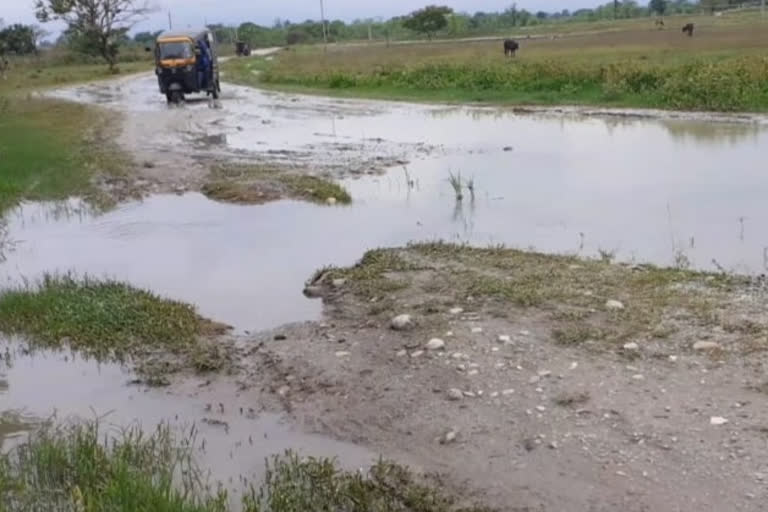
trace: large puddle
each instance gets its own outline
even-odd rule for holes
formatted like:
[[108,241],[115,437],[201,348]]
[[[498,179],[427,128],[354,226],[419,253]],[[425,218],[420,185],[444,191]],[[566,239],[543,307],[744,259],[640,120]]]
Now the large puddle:
[[265,476],[265,458],[292,450],[303,455],[337,458],[346,467],[353,469],[369,466],[377,457],[370,452],[355,446],[300,432],[283,422],[278,415],[262,413],[247,391],[239,392],[233,383],[213,383],[202,387],[198,381],[178,384],[172,391],[146,388],[129,384],[135,378],[131,373],[117,365],[86,361],[71,353],[45,351],[33,354],[21,353],[16,342],[0,340],[0,353],[4,356],[0,366],[0,450],[9,448],[33,426],[52,419],[61,422],[85,418],[99,421],[103,431],[117,434],[128,426],[135,425],[150,433],[161,423],[169,425],[180,439],[189,439],[192,432],[199,461],[213,484],[219,482],[225,485],[234,498],[243,490],[241,477],[250,482],[258,483]]

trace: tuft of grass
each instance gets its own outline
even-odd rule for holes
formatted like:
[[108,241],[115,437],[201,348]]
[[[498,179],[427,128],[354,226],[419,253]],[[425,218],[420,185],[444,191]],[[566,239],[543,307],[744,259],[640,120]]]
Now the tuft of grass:
[[409,469],[390,462],[380,461],[367,472],[343,472],[332,460],[309,458],[301,460],[295,454],[289,453],[284,456],[274,458],[269,465],[264,485],[257,491],[253,490],[244,500],[245,512],[288,512],[318,510],[329,511],[394,512],[492,512],[488,507],[459,507],[455,499],[438,489],[421,482]]
[[201,318],[191,305],[158,297],[152,293],[116,281],[74,277],[70,275],[45,275],[39,285],[0,292],[0,332],[21,335],[28,339],[31,345],[47,348],[67,346],[101,359],[112,358],[123,361],[127,356],[138,356],[151,349],[160,349],[174,353],[180,353],[197,347],[199,336],[221,332],[222,327]]
[[95,512],[100,511],[131,512],[140,510],[158,512],[227,512],[227,495],[223,492],[212,494],[207,491],[192,458],[192,442],[177,443],[168,426],[160,425],[153,434],[146,435],[137,426],[118,433],[103,431],[97,422],[57,427],[47,426],[31,434],[28,439],[8,452],[0,455],[0,510],[6,512],[49,511]]
[[212,181],[203,187],[203,193],[212,199],[229,202],[252,204],[262,203],[286,197],[301,199],[325,205],[332,197],[334,202],[341,204],[349,204],[353,201],[347,190],[338,183],[317,176],[298,174],[293,170],[247,165],[228,165],[214,168],[211,173]]

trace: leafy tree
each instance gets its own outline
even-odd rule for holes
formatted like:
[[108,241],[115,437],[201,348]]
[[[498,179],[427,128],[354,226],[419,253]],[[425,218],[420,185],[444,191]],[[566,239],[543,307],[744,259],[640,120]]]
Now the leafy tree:
[[137,0],[35,0],[36,17],[43,23],[58,20],[65,22],[69,30],[80,42],[81,50],[87,48],[101,56],[107,63],[111,71],[115,70],[118,60],[120,42],[124,40],[129,29],[144,18],[149,11],[147,4],[137,4]]
[[36,53],[37,49],[37,34],[33,26],[18,24],[14,24],[0,30],[0,53],[12,53],[20,55]]
[[667,8],[667,0],[650,0],[649,5],[649,9],[659,15],[663,15]]
[[448,24],[447,16],[453,12],[452,8],[445,6],[438,6],[432,5],[413,12],[403,23],[404,27],[419,33],[426,34],[430,40],[436,32],[445,28]]
[[155,40],[158,34],[154,33],[145,31],[146,32],[140,32],[135,34],[133,40],[136,43],[143,46],[151,45]]

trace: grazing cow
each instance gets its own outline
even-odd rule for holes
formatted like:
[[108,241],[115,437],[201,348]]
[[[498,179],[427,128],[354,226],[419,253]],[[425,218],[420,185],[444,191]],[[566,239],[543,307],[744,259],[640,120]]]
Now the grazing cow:
[[693,23],[689,23],[685,25],[684,25],[681,32],[686,33],[690,37],[692,37],[694,32],[694,25]]
[[519,48],[519,44],[517,41],[510,39],[506,39],[504,42],[504,48],[505,56],[510,56],[515,57],[516,52]]

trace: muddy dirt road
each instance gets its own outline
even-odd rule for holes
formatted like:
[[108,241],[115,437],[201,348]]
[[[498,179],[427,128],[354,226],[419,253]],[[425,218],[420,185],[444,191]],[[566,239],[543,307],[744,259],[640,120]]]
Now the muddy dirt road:
[[[255,473],[265,455],[291,445],[307,453],[336,453],[350,467],[379,453],[428,472],[440,472],[448,490],[504,510],[583,511],[762,511],[768,501],[768,405],[765,349],[766,299],[761,286],[738,285],[713,306],[713,323],[694,321],[666,303],[653,328],[605,346],[596,331],[565,332],[579,343],[559,342],[553,323],[595,321],[604,330],[634,318],[643,295],[602,296],[600,278],[579,288],[588,305],[481,299],[484,289],[462,289],[462,275],[504,270],[513,277],[520,267],[487,267],[480,257],[456,269],[454,256],[419,259],[414,267],[385,266],[383,276],[402,280],[362,296],[354,278],[318,282],[315,301],[301,295],[304,283],[320,266],[353,264],[368,249],[436,239],[507,245],[585,256],[613,253],[618,260],[761,273],[768,241],[760,229],[768,213],[761,161],[768,139],[763,118],[735,119],[651,113],[630,116],[572,110],[536,112],[335,100],[262,92],[226,84],[221,102],[191,101],[181,108],[168,108],[151,75],[55,91],[55,96],[112,108],[124,121],[120,144],[141,162],[138,181],[148,197],[96,216],[78,205],[25,204],[6,219],[11,248],[0,267],[3,286],[55,270],[106,274],[200,306],[201,314],[234,325],[240,358],[236,376],[180,377],[163,391],[123,386],[134,377],[124,369],[74,363],[49,355],[15,354],[16,366],[5,372],[1,407],[42,419],[55,407],[64,415],[114,411],[114,421],[199,423],[224,457],[200,456],[217,480]],[[287,200],[253,207],[214,203],[198,193],[213,164],[233,161],[278,164],[341,180],[354,199],[351,207],[327,207]],[[40,382],[26,378],[36,368],[71,386],[41,401]],[[447,180],[450,171],[476,181],[474,194],[457,203]],[[540,283],[579,271],[579,263],[534,274]],[[391,319],[400,314],[412,314],[413,326],[392,330]],[[283,441],[252,446],[253,433]],[[640,265],[630,279],[646,284]]]

